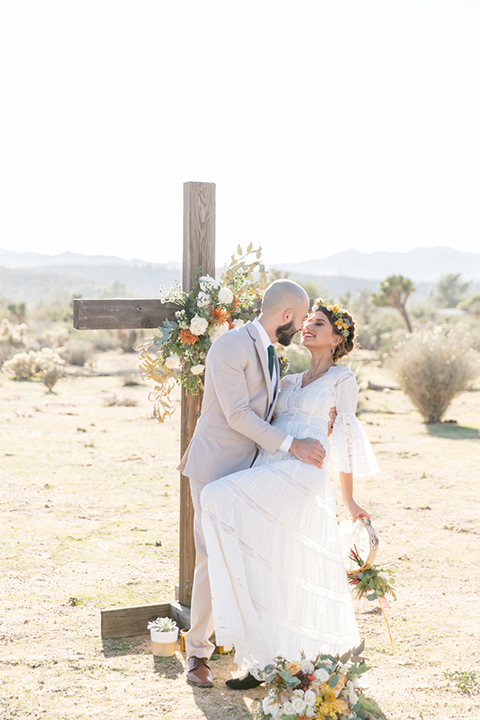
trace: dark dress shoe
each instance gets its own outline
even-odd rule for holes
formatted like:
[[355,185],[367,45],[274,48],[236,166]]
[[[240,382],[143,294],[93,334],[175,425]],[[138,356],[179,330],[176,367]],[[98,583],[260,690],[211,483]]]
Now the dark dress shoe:
[[188,659],[187,666],[186,681],[193,686],[203,688],[208,688],[213,686],[213,679],[207,658],[203,658],[192,656]]
[[264,681],[257,680],[251,673],[246,673],[248,674],[241,678],[234,678],[226,681],[226,685],[231,689],[238,690],[245,690],[255,688],[262,684]]

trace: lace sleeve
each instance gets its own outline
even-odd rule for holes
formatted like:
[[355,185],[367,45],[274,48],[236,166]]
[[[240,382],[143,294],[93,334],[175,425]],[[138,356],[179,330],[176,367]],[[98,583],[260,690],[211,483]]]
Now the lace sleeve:
[[358,399],[358,385],[352,372],[343,374],[336,386],[336,405],[337,415],[331,437],[332,447],[333,465],[336,472],[352,473],[354,477],[362,477],[379,472],[379,467],[367,437],[360,423],[355,415]]

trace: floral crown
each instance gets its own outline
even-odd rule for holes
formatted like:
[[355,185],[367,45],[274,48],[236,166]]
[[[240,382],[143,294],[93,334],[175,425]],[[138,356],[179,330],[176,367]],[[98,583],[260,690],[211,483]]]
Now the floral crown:
[[349,337],[351,325],[351,320],[346,310],[341,308],[337,305],[332,305],[323,299],[319,298],[314,301],[312,308],[312,313],[322,309],[326,309],[334,316],[334,324],[338,332],[342,335],[345,340]]

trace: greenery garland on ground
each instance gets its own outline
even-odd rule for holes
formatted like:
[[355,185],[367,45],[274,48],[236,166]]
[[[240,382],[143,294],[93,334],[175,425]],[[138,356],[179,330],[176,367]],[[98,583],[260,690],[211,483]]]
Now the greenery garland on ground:
[[[197,274],[192,284],[193,288],[188,294],[178,285],[162,296],[162,302],[173,302],[180,307],[175,314],[175,320],[165,320],[157,335],[148,339],[136,348],[140,353],[140,366],[144,379],[154,381],[155,387],[149,397],[154,403],[154,415],[161,423],[174,412],[169,400],[169,394],[176,382],[181,384],[189,395],[195,395],[202,391],[206,356],[210,347],[220,335],[232,328],[241,326],[256,316],[259,299],[267,284],[266,270],[261,260],[261,248],[255,250],[250,242],[245,254],[240,245],[231,259],[231,263],[218,281],[210,276]],[[253,256],[254,260],[246,261]]]

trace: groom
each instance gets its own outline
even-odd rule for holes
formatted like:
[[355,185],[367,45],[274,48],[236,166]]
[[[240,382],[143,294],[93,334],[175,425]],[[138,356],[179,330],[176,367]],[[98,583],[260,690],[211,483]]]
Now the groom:
[[[259,317],[244,326],[225,333],[214,342],[206,358],[205,385],[201,414],[191,442],[178,468],[189,479],[195,514],[194,527],[196,562],[192,594],[191,627],[186,636],[187,668],[187,682],[197,687],[212,687],[213,681],[208,661],[215,647],[209,639],[214,630],[206,548],[202,529],[200,495],[205,485],[229,474],[250,467],[260,446],[272,455],[278,451],[288,452],[301,461],[321,467],[326,453],[319,441],[314,439],[295,439],[270,424],[277,399],[280,376],[279,364],[273,345],[277,341],[286,347],[302,326],[309,309],[309,299],[302,287],[291,280],[275,280],[265,291]],[[228,680],[227,685],[234,689],[245,689],[257,686],[260,682],[248,674],[245,678]]]

